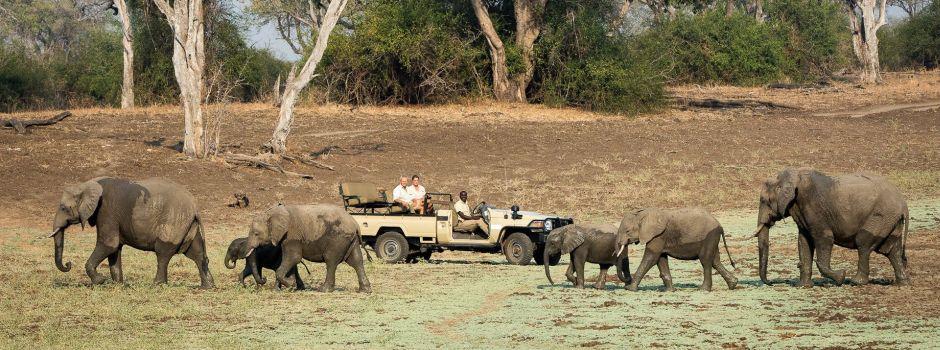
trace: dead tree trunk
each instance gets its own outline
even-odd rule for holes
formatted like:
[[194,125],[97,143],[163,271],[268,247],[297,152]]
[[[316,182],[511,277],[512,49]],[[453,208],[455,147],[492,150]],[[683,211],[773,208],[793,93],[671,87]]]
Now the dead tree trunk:
[[520,52],[524,68],[523,72],[510,76],[506,62],[506,48],[493,25],[486,7],[482,0],[472,0],[474,11],[490,49],[493,80],[493,88],[494,96],[498,101],[513,102],[526,102],[526,89],[534,74],[534,61],[533,52],[534,42],[540,34],[542,25],[542,16],[547,0],[515,0],[514,5],[514,13],[516,24],[514,44]]
[[736,0],[727,0],[726,3],[725,13],[725,17],[730,17],[733,15],[734,9],[734,1]]
[[273,153],[282,154],[286,153],[286,141],[291,129],[293,118],[293,109],[300,92],[313,79],[313,74],[325,51],[329,37],[348,1],[349,0],[332,0],[318,29],[317,38],[312,51],[297,76],[289,75],[282,97],[278,121],[271,140],[268,145]]
[[134,85],[134,75],[133,64],[134,60],[133,37],[133,31],[127,5],[125,0],[115,0],[114,3],[117,8],[118,15],[120,16],[122,28],[123,62],[123,76],[121,100],[121,109],[133,108],[135,106]]
[[160,11],[165,15],[173,33],[174,47],[172,60],[176,79],[180,89],[180,94],[184,116],[184,136],[183,151],[187,156],[201,158],[206,157],[206,136],[201,103],[204,86],[203,75],[205,58],[204,45],[204,12],[202,0],[175,0],[172,7],[166,0],[153,0]]
[[[886,23],[886,0],[846,0],[852,34],[853,49],[861,66],[860,82],[864,84],[876,84],[882,82],[879,59],[877,31]],[[861,20],[857,17],[861,13]]]

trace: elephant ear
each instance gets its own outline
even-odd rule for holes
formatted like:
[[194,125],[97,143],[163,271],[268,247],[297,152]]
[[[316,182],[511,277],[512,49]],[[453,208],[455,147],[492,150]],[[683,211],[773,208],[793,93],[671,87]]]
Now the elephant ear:
[[280,205],[270,211],[267,222],[269,235],[270,235],[272,244],[277,245],[283,240],[288,231],[289,219],[289,213],[283,205]]
[[78,202],[78,210],[82,227],[88,224],[89,219],[92,217],[96,210],[100,201],[103,191],[102,186],[95,179],[81,184],[78,187],[80,191],[80,199]]
[[569,229],[564,235],[562,239],[562,244],[561,249],[563,254],[568,254],[578,247],[583,244],[586,238],[583,230],[575,229]]
[[785,217],[787,208],[788,208],[795,198],[796,192],[796,183],[798,179],[798,175],[794,169],[786,169],[779,174],[776,182],[775,193],[776,201],[772,203],[775,207],[776,214],[780,217]]
[[665,231],[667,222],[666,215],[661,210],[655,209],[650,209],[643,212],[643,217],[640,221],[639,230],[639,240],[644,244],[648,244],[653,239],[660,235]]

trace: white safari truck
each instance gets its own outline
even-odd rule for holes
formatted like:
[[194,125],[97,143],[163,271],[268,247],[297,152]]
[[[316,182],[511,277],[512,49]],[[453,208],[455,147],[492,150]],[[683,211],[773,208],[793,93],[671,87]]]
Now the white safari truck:
[[[481,202],[473,212],[482,216],[489,229],[490,235],[483,232],[460,232],[454,230],[458,219],[453,207],[453,195],[444,193],[428,193],[425,200],[426,206],[425,214],[406,213],[401,207],[391,203],[384,191],[369,183],[342,183],[339,188],[344,207],[358,222],[363,242],[370,245],[381,259],[387,262],[416,262],[420,257],[428,261],[433,253],[445,250],[459,250],[497,253],[502,252],[510,263],[520,265],[530,264],[534,257],[536,264],[543,264],[542,253],[547,235],[552,229],[573,223],[571,218],[521,211],[515,205],[510,210],[493,208]],[[550,266],[558,263],[559,256],[550,260]]]

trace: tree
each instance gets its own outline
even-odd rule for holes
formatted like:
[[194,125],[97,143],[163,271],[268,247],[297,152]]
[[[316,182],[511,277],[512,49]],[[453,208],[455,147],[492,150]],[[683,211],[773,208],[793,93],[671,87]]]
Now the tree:
[[[295,75],[296,70],[292,68],[287,80],[281,99],[278,121],[271,139],[265,147],[275,154],[286,154],[286,144],[291,128],[294,117],[293,112],[295,104],[300,92],[309,84],[327,46],[330,34],[338,21],[349,0],[331,0],[325,9],[322,0],[305,0],[306,8],[305,15],[301,15],[296,11],[290,11],[290,9],[298,9],[296,1],[292,6],[281,7],[286,10],[280,18],[293,18],[300,23],[309,24],[309,31],[315,31],[317,35],[313,48],[299,72]],[[274,2],[284,4],[279,0]]]
[[134,64],[133,31],[127,4],[125,0],[114,0],[114,4],[120,17],[122,28],[123,66],[123,75],[121,101],[122,109],[133,108],[135,104],[134,87],[134,72],[133,68]]
[[519,50],[523,67],[521,72],[510,74],[507,62],[507,48],[497,32],[491,20],[487,6],[482,0],[472,0],[474,11],[490,49],[493,81],[493,90],[495,98],[500,101],[513,102],[527,102],[526,89],[531,81],[535,71],[534,62],[533,46],[542,29],[542,18],[547,0],[514,0],[513,7],[515,20],[514,45],[515,49]]
[[164,15],[173,33],[173,63],[175,76],[180,90],[180,95],[184,116],[184,135],[183,152],[190,157],[202,158],[207,155],[206,146],[206,136],[202,112],[202,101],[204,85],[203,75],[205,63],[204,36],[204,12],[202,0],[175,0],[171,6],[166,0],[153,0],[158,8]]
[[914,15],[919,12],[925,8],[930,4],[930,0],[889,0],[888,3],[891,6],[895,6],[899,8],[907,14],[909,18],[913,18]]
[[[867,84],[875,84],[881,82],[877,31],[886,23],[887,17],[886,13],[887,7],[886,0],[845,0],[848,12],[854,52],[861,66],[860,82]],[[876,10],[878,14],[876,19]]]

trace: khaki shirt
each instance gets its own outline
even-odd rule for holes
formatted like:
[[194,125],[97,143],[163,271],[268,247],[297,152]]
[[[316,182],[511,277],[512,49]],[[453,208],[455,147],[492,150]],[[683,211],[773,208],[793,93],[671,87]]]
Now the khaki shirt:
[[[454,203],[453,208],[456,214],[457,213],[462,213],[466,216],[468,217],[472,217],[473,216],[470,208],[467,204],[467,203],[461,200],[459,200]],[[465,220],[463,219],[462,219],[459,215],[457,216],[458,222],[461,222]]]

